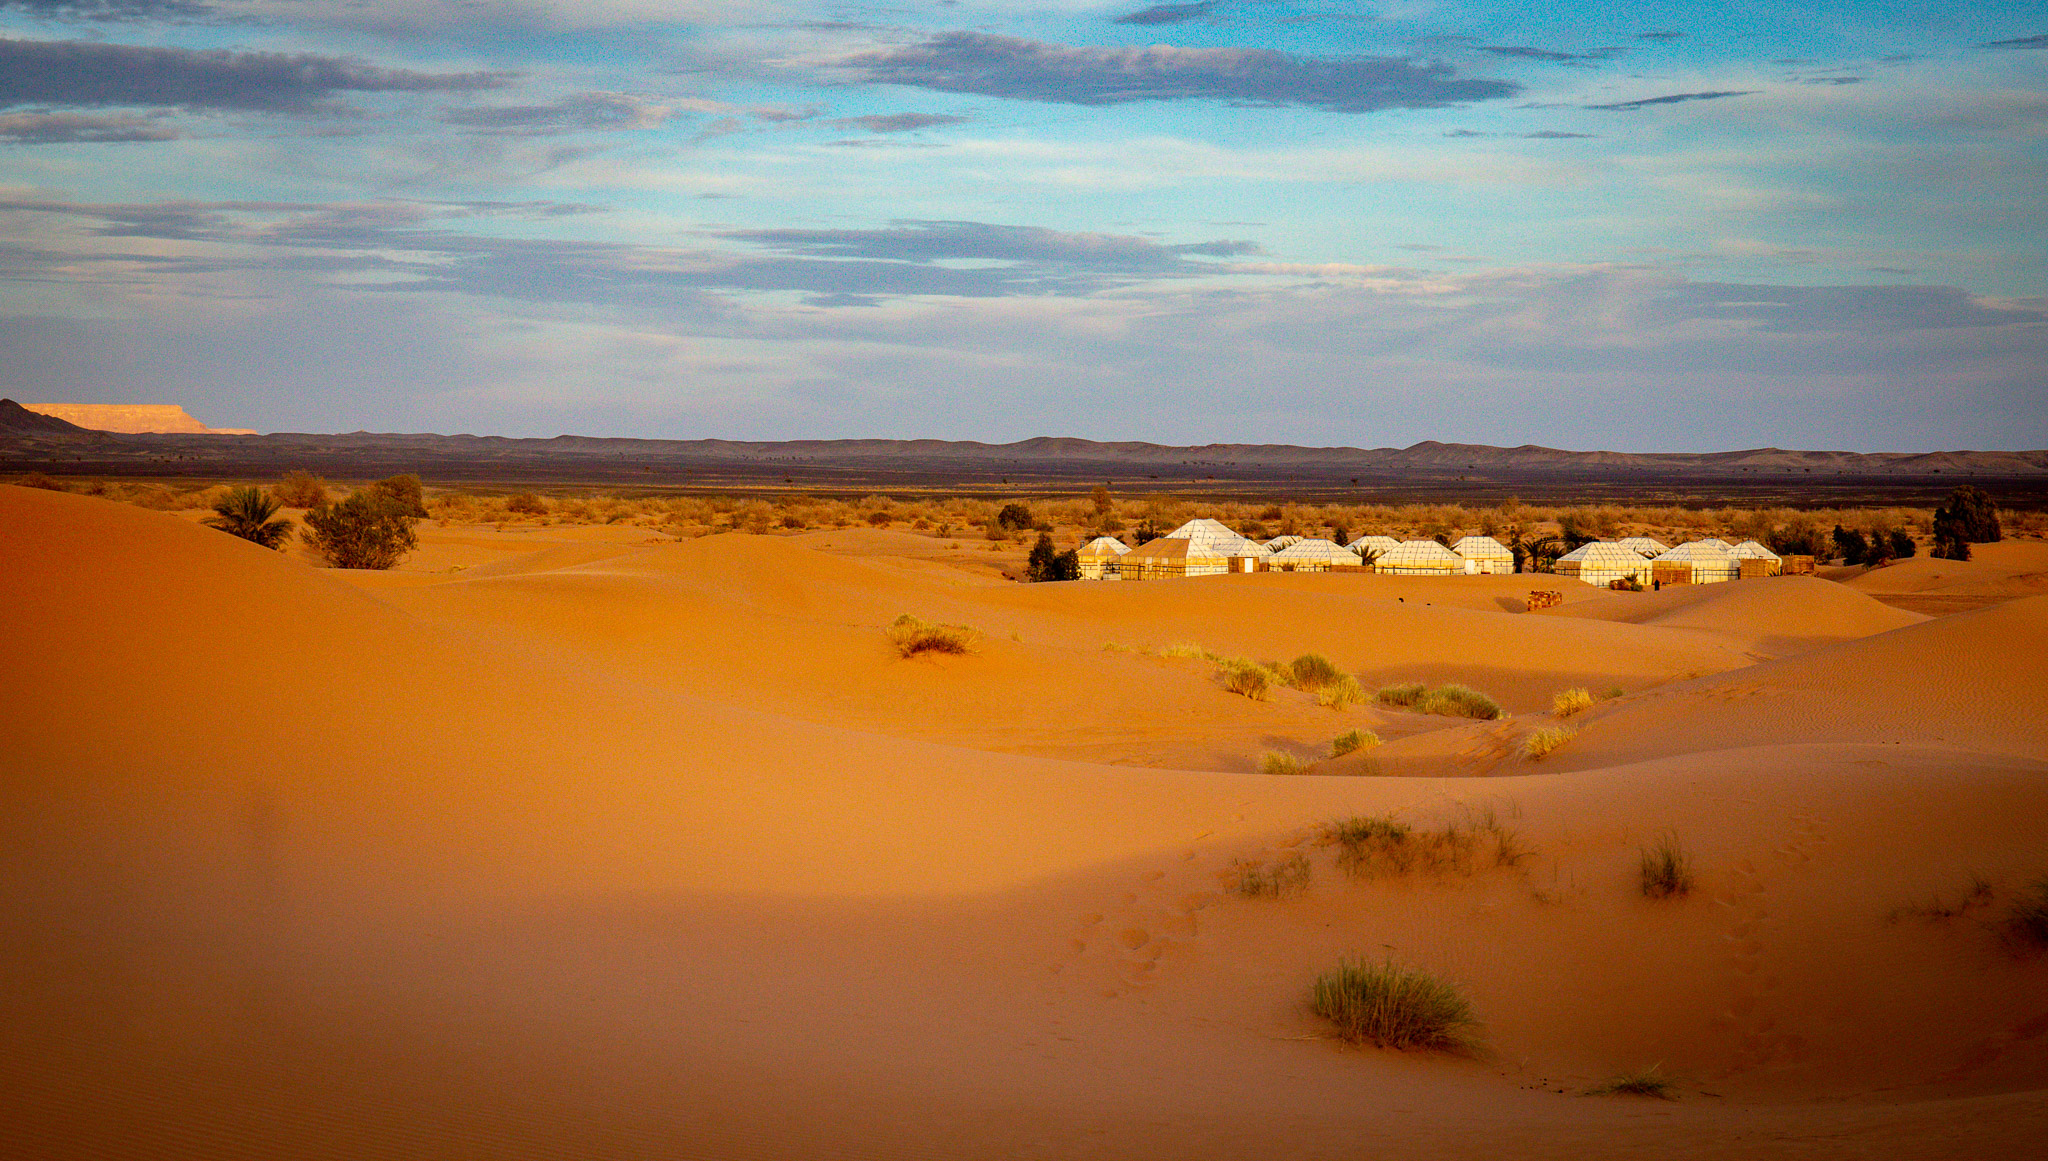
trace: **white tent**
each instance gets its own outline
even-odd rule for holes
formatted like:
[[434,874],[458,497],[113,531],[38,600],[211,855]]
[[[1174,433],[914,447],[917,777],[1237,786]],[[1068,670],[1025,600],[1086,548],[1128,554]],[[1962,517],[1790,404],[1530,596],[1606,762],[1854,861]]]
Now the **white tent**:
[[1187,522],[1167,534],[1165,538],[1190,540],[1218,554],[1228,557],[1244,557],[1259,559],[1269,556],[1270,552],[1266,547],[1239,534],[1220,522],[1209,518],[1199,518]]
[[1746,540],[1732,548],[1732,553],[1739,558],[1760,559],[1782,564],[1782,558],[1760,542],[1753,540]]
[[1614,542],[1647,558],[1653,558],[1670,550],[1670,546],[1647,536],[1621,538]]
[[1264,546],[1269,550],[1276,553],[1288,547],[1301,542],[1304,538],[1298,535],[1282,535],[1263,541]]
[[1325,572],[1338,565],[1356,567],[1362,564],[1359,556],[1348,549],[1326,539],[1298,539],[1296,543],[1283,548],[1267,560],[1271,569],[1278,571],[1311,572]]
[[1735,546],[1726,541],[1719,538],[1706,538],[1701,540],[1687,543],[1694,543],[1720,549],[1725,552],[1733,553]]
[[1357,538],[1347,546],[1363,558],[1373,554],[1381,557],[1399,547],[1400,541],[1388,536],[1380,535],[1368,535]]
[[1080,579],[1120,579],[1119,559],[1132,550],[1126,545],[1114,537],[1102,536],[1089,541],[1077,551]]
[[1555,562],[1556,575],[1572,577],[1599,587],[1608,587],[1614,580],[1633,579],[1647,585],[1652,579],[1651,563],[1639,553],[1616,542],[1591,542],[1569,552]]
[[1507,547],[1491,536],[1466,536],[1452,545],[1451,550],[1466,560],[1471,567],[1469,571],[1485,574],[1511,574],[1516,570],[1513,554]]
[[1411,540],[1402,542],[1377,560],[1373,566],[1376,572],[1397,575],[1447,576],[1464,573],[1465,560],[1434,540]]
[[1730,551],[1707,541],[1692,541],[1680,545],[1656,557],[1653,564],[1671,566],[1690,565],[1691,583],[1700,584],[1736,580],[1740,574],[1739,559]]

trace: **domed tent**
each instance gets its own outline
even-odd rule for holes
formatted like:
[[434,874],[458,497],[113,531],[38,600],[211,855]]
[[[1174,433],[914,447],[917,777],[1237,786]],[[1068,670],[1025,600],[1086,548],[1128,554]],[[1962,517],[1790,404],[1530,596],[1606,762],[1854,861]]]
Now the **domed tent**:
[[1379,573],[1397,575],[1450,576],[1464,573],[1466,563],[1463,558],[1434,540],[1411,540],[1402,542],[1377,560],[1373,567]]
[[1670,546],[1650,537],[1640,536],[1620,539],[1614,542],[1643,556],[1651,559],[1670,550]]
[[1515,562],[1512,552],[1492,536],[1466,536],[1452,545],[1451,550],[1472,564],[1470,571],[1483,574],[1512,574],[1515,570]]
[[1599,587],[1606,587],[1616,580],[1632,579],[1647,585],[1652,581],[1651,563],[1640,554],[1616,542],[1591,542],[1571,551],[1555,562],[1555,573],[1560,576],[1568,576]]
[[1783,559],[1766,546],[1754,540],[1746,540],[1734,547],[1733,554],[1738,559],[1741,576],[1745,578],[1778,575],[1782,569]]
[[1660,555],[1652,561],[1654,581],[1663,584],[1702,584],[1736,580],[1740,574],[1740,561],[1732,552],[1704,541],[1692,541],[1680,545]]
[[1359,537],[1348,545],[1349,549],[1356,553],[1370,565],[1373,557],[1383,557],[1388,553],[1399,547],[1401,542],[1391,537],[1382,535],[1369,535]]
[[1120,579],[1119,560],[1132,550],[1117,538],[1102,536],[1090,541],[1079,549],[1077,555],[1080,579]]
[[1360,567],[1361,561],[1357,554],[1326,539],[1298,539],[1297,543],[1288,546],[1275,553],[1267,562],[1271,570],[1298,572],[1325,572],[1340,566],[1354,568]]

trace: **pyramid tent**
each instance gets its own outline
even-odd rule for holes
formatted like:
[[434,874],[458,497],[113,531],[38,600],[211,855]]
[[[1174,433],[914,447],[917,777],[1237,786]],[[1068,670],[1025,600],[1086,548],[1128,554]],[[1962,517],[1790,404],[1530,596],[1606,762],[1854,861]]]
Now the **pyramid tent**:
[[1492,536],[1466,536],[1452,545],[1451,550],[1464,558],[1473,565],[1472,571],[1487,574],[1512,574],[1515,570],[1514,554],[1505,546]]
[[1755,540],[1746,540],[1733,548],[1732,553],[1739,558],[1760,559],[1782,564],[1782,558],[1766,546]]
[[1198,542],[1226,557],[1263,558],[1271,554],[1264,546],[1241,535],[1214,519],[1198,518],[1187,522],[1167,534],[1165,538]]
[[1719,538],[1706,538],[1692,542],[1688,542],[1716,548],[1732,554],[1735,546],[1726,541]]
[[1648,585],[1652,579],[1651,563],[1639,553],[1617,542],[1591,542],[1573,550],[1557,560],[1555,570],[1557,575],[1568,576],[1599,587],[1606,587],[1616,580],[1631,579]]
[[1290,546],[1301,542],[1304,538],[1297,535],[1282,535],[1267,540],[1263,542],[1264,547],[1273,552],[1277,552]]
[[1118,579],[1120,575],[1118,564],[1120,558],[1132,550],[1120,540],[1107,536],[1100,536],[1090,541],[1078,550],[1077,557],[1081,579]]
[[1662,566],[1654,571],[1660,581],[1667,570],[1687,566],[1690,571],[1690,583],[1700,584],[1734,580],[1740,576],[1740,561],[1732,552],[1709,541],[1692,541],[1680,545],[1654,558],[1653,565]]
[[1639,536],[1620,539],[1614,542],[1647,558],[1653,558],[1670,550],[1670,546],[1650,537]]
[[1363,558],[1369,554],[1375,554],[1381,557],[1399,547],[1400,541],[1388,536],[1380,535],[1366,535],[1352,541],[1348,547]]
[[1411,540],[1403,542],[1377,560],[1373,566],[1376,572],[1397,575],[1417,575],[1446,576],[1464,573],[1466,564],[1464,559],[1434,540]]
[[1269,566],[1276,571],[1316,572],[1328,571],[1335,566],[1359,567],[1361,563],[1359,556],[1346,548],[1326,539],[1298,539],[1297,543],[1288,546],[1275,553],[1268,561]]

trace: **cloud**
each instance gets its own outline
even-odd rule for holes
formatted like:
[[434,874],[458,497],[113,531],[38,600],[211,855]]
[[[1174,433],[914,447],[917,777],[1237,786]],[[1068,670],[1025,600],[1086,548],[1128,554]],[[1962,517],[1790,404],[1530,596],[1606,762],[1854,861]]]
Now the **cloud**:
[[0,141],[22,144],[50,144],[100,142],[157,142],[178,139],[184,135],[163,121],[161,114],[145,115],[119,114],[103,115],[72,113],[21,113],[0,115]]
[[1998,50],[2035,50],[2048,49],[2048,32],[2025,37],[1978,44],[1978,48]]
[[597,131],[645,130],[659,127],[676,113],[677,109],[627,94],[608,92],[589,92],[570,95],[542,105],[490,106],[453,110],[442,115],[445,122],[486,133],[509,135],[529,135]]
[[1481,45],[1473,47],[1478,51],[1502,57],[1528,59],[1560,63],[1586,63],[1610,60],[1626,51],[1619,47],[1602,47],[1583,53],[1570,53],[1525,46],[1496,46]]
[[1673,94],[1624,102],[1588,105],[1583,107],[1591,109],[1626,111],[1636,110],[1648,107],[1726,98],[1754,94],[1756,90],[1733,91],[1728,89]]
[[829,123],[840,128],[863,128],[875,133],[887,134],[908,132],[922,129],[970,122],[971,118],[964,116],[911,113],[895,114],[877,114],[838,119]]
[[1159,274],[1184,272],[1201,265],[1187,262],[1187,256],[1226,258],[1258,253],[1260,247],[1246,240],[1167,245],[1128,235],[1064,232],[1041,228],[958,221],[909,221],[898,221],[883,229],[765,229],[721,232],[720,236],[783,251],[816,257],[869,259],[921,264],[965,260],[1010,262],[1034,266],[1063,266],[1092,271]]
[[379,67],[349,59],[322,55],[142,47],[74,41],[38,41],[0,38],[0,107],[25,104],[92,106],[139,105],[299,113],[332,109],[331,98],[341,92],[426,92],[471,91],[502,87],[513,74],[498,72],[435,74]]
[[1112,18],[1112,22],[1117,24],[1150,26],[1179,24],[1201,19],[1209,15],[1215,6],[1210,0],[1199,2],[1158,4],[1121,16]]
[[1685,34],[1679,31],[1671,30],[1654,30],[1636,34],[1636,39],[1667,42],[1683,38]]
[[195,0],[0,0],[0,11],[16,11],[42,19],[100,22],[157,21],[187,20],[211,16],[217,11],[213,5]]
[[1520,135],[1526,139],[1544,140],[1591,139],[1601,136],[1596,134],[1551,130],[1541,130]]
[[1512,82],[1457,77],[1449,64],[1388,57],[1313,58],[1260,49],[1220,48],[1066,46],[978,32],[946,32],[918,44],[853,54],[833,63],[858,71],[866,81],[1014,99],[1097,106],[1145,101],[1212,100],[1259,106],[1306,106],[1333,112],[1362,113],[1395,108],[1429,108],[1514,96],[1522,87]]

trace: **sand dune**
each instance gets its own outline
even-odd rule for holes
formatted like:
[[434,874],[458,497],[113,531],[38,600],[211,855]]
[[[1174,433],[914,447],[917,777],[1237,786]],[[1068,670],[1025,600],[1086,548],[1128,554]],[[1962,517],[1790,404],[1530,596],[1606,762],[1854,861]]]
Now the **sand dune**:
[[[1453,1156],[1931,1156],[2022,1151],[2048,1130],[2048,1004],[2042,961],[2014,958],[1977,922],[1891,914],[1985,874],[2005,892],[2048,865],[2048,744],[2038,725],[2040,599],[1903,627],[1752,666],[1702,629],[1410,603],[1301,576],[1095,587],[1001,585],[940,565],[844,558],[750,537],[505,561],[495,572],[380,592],[174,518],[68,495],[0,488],[1,705],[0,910],[0,1144],[10,1156],[1344,1157],[1360,1149]],[[1250,752],[1269,733],[1352,719],[1292,701],[1259,706],[1217,691],[1196,667],[1100,650],[1109,627],[1255,652],[1321,646],[1356,666],[1474,668],[1457,650],[1513,652],[1486,671],[1532,698],[1610,651],[1640,646],[1629,673],[1670,684],[1607,707],[1543,773],[1492,779],[1295,777],[1059,760],[1029,751],[1114,747],[1113,729]],[[1301,1007],[1306,983],[1341,954],[1388,952],[1458,980],[1485,1020],[1486,1053],[1465,1060],[1340,1049]],[[1534,852],[1519,864],[1439,879],[1349,881],[1312,837],[1323,819],[1364,811],[1439,822],[1491,807]],[[904,663],[880,647],[879,624],[903,609],[982,625],[988,646],[974,657]],[[1702,885],[1689,900],[1653,905],[1632,886],[1637,845],[1670,828],[1696,856]],[[1237,899],[1221,889],[1233,861],[1300,852],[1316,867],[1308,893],[1283,901]],[[1658,1061],[1681,1082],[1676,1104],[1580,1098],[1590,1082]],[[1989,682],[2008,697],[1981,713],[1967,695]],[[1886,726],[1910,707],[1933,726]]]
[[1868,636],[1922,621],[1921,615],[1889,607],[1850,588],[1812,577],[1786,576],[1748,583],[1676,586],[1664,592],[1618,594],[1541,611],[1538,616],[1571,617],[1702,631],[1758,655],[1783,656],[1825,644]]
[[2048,593],[2048,544],[2035,541],[2007,541],[1974,545],[1971,561],[1952,561],[1919,557],[1868,570],[1844,583],[1896,607],[1932,614],[1959,612],[2016,599]]

